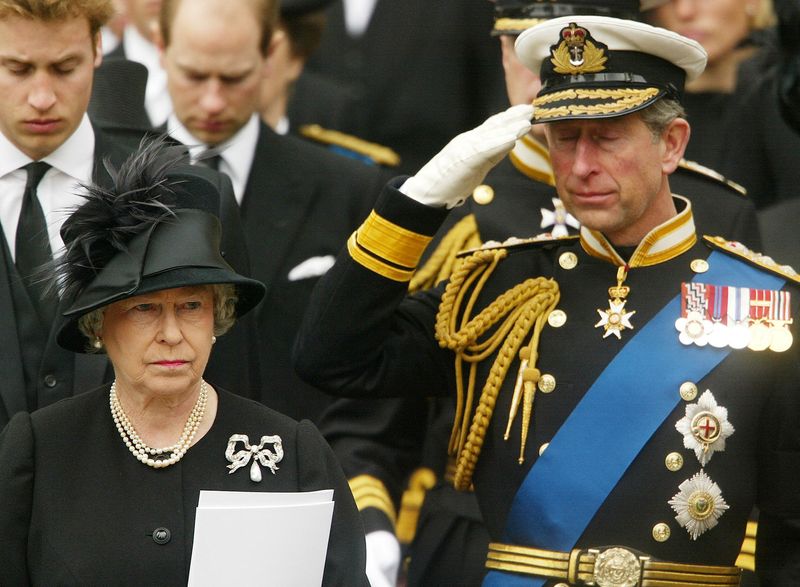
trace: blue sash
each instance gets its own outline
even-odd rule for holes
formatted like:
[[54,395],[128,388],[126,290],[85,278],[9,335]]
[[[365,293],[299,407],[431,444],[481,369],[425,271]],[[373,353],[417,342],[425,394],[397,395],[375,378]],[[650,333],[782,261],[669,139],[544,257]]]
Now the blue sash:
[[[504,542],[559,551],[570,551],[629,466],[657,429],[680,402],[679,386],[686,381],[699,382],[726,357],[732,349],[706,346],[701,351],[680,344],[674,323],[681,313],[680,295],[675,297],[651,320],[634,335],[603,371],[555,435],[547,449],[530,470],[516,495],[507,519]],[[704,283],[777,290],[783,286],[785,279],[751,266],[722,253],[712,252],[708,259],[710,270],[698,276]],[[547,579],[492,570],[486,576],[482,587],[540,587]],[[647,365],[647,380],[632,375],[632,369]]]

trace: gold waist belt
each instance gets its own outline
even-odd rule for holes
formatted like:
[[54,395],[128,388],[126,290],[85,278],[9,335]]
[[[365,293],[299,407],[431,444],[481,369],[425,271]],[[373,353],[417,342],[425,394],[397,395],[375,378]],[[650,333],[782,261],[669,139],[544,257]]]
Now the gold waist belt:
[[559,552],[490,542],[486,564],[487,568],[536,576],[564,580],[570,585],[595,585],[599,587],[674,587],[739,586],[741,571],[738,567],[727,567],[683,564],[655,561],[631,550],[617,546],[592,549],[574,549],[570,552]]

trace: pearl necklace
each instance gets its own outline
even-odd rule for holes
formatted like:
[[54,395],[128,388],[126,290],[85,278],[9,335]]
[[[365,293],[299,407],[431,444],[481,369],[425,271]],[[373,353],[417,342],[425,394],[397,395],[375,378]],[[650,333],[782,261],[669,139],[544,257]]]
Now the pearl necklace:
[[[208,392],[208,384],[201,378],[200,391],[197,400],[184,426],[182,434],[177,443],[171,446],[160,448],[152,448],[143,442],[125,413],[117,396],[116,389],[116,380],[112,383],[110,391],[110,406],[111,414],[117,429],[123,441],[133,455],[141,462],[153,468],[163,468],[179,462],[191,445],[200,423],[203,419],[206,407]],[[166,454],[170,455],[166,458],[154,458]]]

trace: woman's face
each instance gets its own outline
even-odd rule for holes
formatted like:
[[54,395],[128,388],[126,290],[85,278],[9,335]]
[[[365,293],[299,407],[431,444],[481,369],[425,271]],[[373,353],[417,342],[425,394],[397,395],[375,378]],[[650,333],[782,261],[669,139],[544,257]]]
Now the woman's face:
[[710,64],[729,54],[750,32],[752,17],[756,12],[759,0],[670,0],[647,13],[648,21],[655,25],[671,30],[699,42],[707,52]]
[[105,309],[101,337],[115,371],[118,386],[154,397],[172,396],[193,391],[204,372],[211,351],[214,325],[213,309],[214,301],[211,286],[198,286],[169,289],[137,296],[111,304]]

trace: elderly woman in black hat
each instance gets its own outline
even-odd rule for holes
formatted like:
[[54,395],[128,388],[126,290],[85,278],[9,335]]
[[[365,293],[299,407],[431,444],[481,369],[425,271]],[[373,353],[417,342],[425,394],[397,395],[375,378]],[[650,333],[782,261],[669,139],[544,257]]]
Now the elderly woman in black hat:
[[[219,254],[218,195],[204,168],[185,166],[172,150],[158,144],[145,147],[118,171],[114,190],[89,187],[86,203],[74,213],[62,229],[66,250],[56,274],[63,299],[72,300],[57,338],[61,345],[76,352],[106,352],[115,371],[115,382],[34,412],[17,414],[0,436],[0,585],[185,585],[191,558],[196,508],[200,490],[287,492],[334,489],[334,511],[323,581],[325,585],[365,585],[364,533],[345,479],[330,449],[312,423],[294,421],[263,406],[213,386],[202,378],[215,341],[240,316],[259,303],[265,286],[234,272]],[[242,450],[253,454],[246,466],[235,458]],[[264,532],[281,532],[279,528],[264,528]]]

